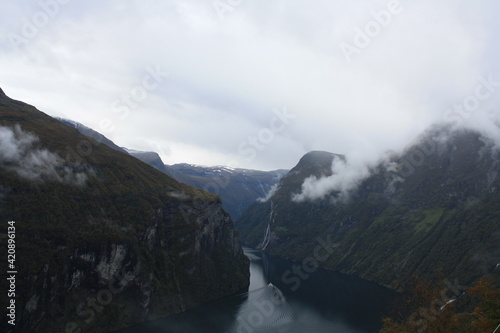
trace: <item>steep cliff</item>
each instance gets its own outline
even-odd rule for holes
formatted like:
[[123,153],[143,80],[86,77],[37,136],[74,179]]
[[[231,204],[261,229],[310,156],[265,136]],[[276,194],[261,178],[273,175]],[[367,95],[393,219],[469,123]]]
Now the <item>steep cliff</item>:
[[[412,274],[431,279],[438,273],[466,284],[495,269],[500,259],[498,222],[500,218],[500,153],[497,145],[477,132],[452,130],[447,127],[436,127],[427,132],[421,139],[401,154],[393,154],[370,168],[366,176],[346,195],[339,186],[328,192],[323,189],[334,184],[344,184],[343,175],[334,173],[339,169],[331,166],[344,161],[343,156],[324,153],[307,154],[289,174],[282,179],[278,190],[268,202],[253,204],[236,223],[246,244],[263,247],[272,254],[295,260],[315,258],[318,265],[331,269],[357,275],[397,289],[409,281]],[[323,191],[323,196],[297,201],[297,194],[303,193],[305,180],[310,178],[308,191]],[[326,247],[327,255],[315,256],[318,245]],[[352,176],[353,170],[345,167],[346,177]],[[328,179],[323,182],[314,179]]]
[[[2,321],[2,332],[104,332],[180,312],[202,303],[238,292],[248,286],[248,263],[236,238],[231,219],[223,209],[217,196],[179,183],[151,166],[88,137],[37,110],[33,107],[0,94],[0,219],[4,225],[2,233],[7,233],[7,221],[15,221],[15,261],[10,269],[2,260],[2,271],[15,270],[15,327]],[[10,288],[3,278],[0,287],[4,292]],[[7,248],[7,238],[0,238],[1,248]],[[10,299],[3,297],[1,305],[5,310]]]

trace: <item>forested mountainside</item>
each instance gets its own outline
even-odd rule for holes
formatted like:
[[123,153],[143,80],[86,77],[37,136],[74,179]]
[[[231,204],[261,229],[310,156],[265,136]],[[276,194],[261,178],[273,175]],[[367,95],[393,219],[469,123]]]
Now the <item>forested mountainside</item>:
[[[226,296],[247,288],[249,281],[248,261],[242,251],[229,216],[223,209],[218,196],[180,183],[165,174],[129,155],[111,148],[46,115],[32,106],[10,99],[0,89],[0,218],[7,233],[7,221],[15,221],[15,260],[9,268],[3,260],[2,271],[17,271],[15,285],[15,327],[2,322],[2,332],[103,332],[180,312],[205,302]],[[10,300],[3,296],[1,306],[6,309]],[[8,281],[2,278],[1,289],[8,290]],[[7,238],[0,238],[1,248],[7,248]]]
[[316,247],[320,244],[327,246],[328,256],[318,261],[320,266],[359,276],[396,289],[402,288],[413,275],[430,279],[438,270],[443,277],[459,279],[463,284],[467,284],[494,270],[500,257],[500,224],[500,156],[498,145],[474,131],[456,130],[444,126],[432,128],[413,145],[400,154],[392,154],[370,169],[369,174],[348,194],[336,191],[313,200],[298,200],[305,180],[313,175],[318,178],[333,177],[332,163],[343,163],[345,157],[325,152],[313,152],[306,155],[281,181],[275,194],[266,203],[256,203],[249,207],[236,224],[241,233],[244,243],[264,249],[270,253],[288,259],[301,260],[314,256]]

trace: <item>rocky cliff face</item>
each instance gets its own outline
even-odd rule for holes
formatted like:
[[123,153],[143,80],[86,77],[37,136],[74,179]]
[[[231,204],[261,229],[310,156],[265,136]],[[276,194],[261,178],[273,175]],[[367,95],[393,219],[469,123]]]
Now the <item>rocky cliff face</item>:
[[[0,147],[0,220],[16,222],[16,327],[2,322],[2,332],[104,332],[184,311],[194,306],[244,290],[248,285],[248,262],[241,249],[229,216],[223,209],[219,197],[177,182],[166,175],[130,156],[112,149],[49,117],[29,105],[1,96],[0,101],[0,133],[2,140]],[[5,278],[0,284],[1,290],[8,290]],[[1,247],[6,248],[7,239],[1,238]],[[2,307],[6,307],[9,300],[2,298]],[[7,272],[4,261],[2,269]]]
[[[371,168],[365,178],[343,198],[338,189],[310,200],[294,200],[303,189],[304,180],[311,176],[318,178],[337,177],[330,163],[342,163],[342,156],[323,153],[308,154],[282,180],[274,196],[267,202],[253,204],[237,222],[243,241],[252,246],[260,246],[275,255],[300,261],[306,258],[313,258],[319,245],[326,246],[327,254],[316,261],[320,266],[360,276],[397,289],[406,283],[413,274],[432,279],[436,274],[457,279],[466,284],[495,269],[500,253],[496,245],[500,240],[498,226],[500,207],[499,149],[495,143],[478,133],[465,131],[454,131],[446,127],[439,127],[431,130],[417,142],[401,154],[394,154]],[[314,182],[310,182],[309,191],[318,190]]]
[[[173,239],[170,217],[178,208],[173,205],[159,209],[155,218],[138,238],[146,247],[139,249],[128,241],[115,242],[111,240],[94,245],[56,248],[52,256],[58,259],[46,258],[41,271],[29,277],[29,298],[20,312],[16,332],[43,332],[49,328],[53,333],[58,326],[61,333],[68,327],[75,327],[75,331],[88,332],[105,331],[184,311],[205,302],[241,291],[248,277],[242,264],[241,248],[233,233],[231,220],[217,202],[209,207],[191,222],[199,226],[179,239]],[[144,257],[140,250],[149,252],[150,257]]]

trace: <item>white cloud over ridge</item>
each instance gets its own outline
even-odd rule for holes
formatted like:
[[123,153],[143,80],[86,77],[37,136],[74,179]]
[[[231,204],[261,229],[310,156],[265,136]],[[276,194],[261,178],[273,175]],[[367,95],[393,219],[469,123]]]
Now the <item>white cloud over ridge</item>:
[[82,172],[74,172],[70,167],[66,166],[62,158],[49,150],[37,147],[38,138],[30,133],[23,131],[18,124],[13,128],[0,126],[0,168],[16,173],[21,178],[32,181],[55,181],[78,186],[84,186],[87,180],[87,175]]
[[[500,123],[495,119],[491,119],[491,113],[475,115],[468,120],[467,126],[460,122],[448,123],[442,123],[431,128],[410,144],[403,149],[396,151],[387,151],[381,154],[372,149],[372,154],[361,153],[361,151],[353,152],[344,159],[334,157],[331,167],[332,175],[319,177],[311,176],[305,179],[299,192],[292,194],[291,200],[295,202],[302,202],[329,199],[334,203],[349,201],[352,195],[364,181],[376,173],[384,170],[391,179],[387,186],[387,191],[391,192],[395,183],[405,182],[405,178],[412,174],[415,167],[419,165],[420,159],[425,159],[434,154],[439,154],[453,137],[466,129],[480,134],[485,144],[484,150],[479,154],[490,153],[495,159],[500,149]],[[401,159],[405,154],[412,151],[416,154]],[[496,177],[496,171],[493,176]]]
[[332,162],[332,175],[320,177],[313,176],[306,178],[303,183],[300,192],[292,195],[292,201],[297,202],[313,201],[330,197],[333,202],[343,201],[347,201],[352,191],[356,190],[361,183],[372,174],[372,170],[381,159],[373,159],[373,156],[369,156],[353,154],[344,158],[335,157]]

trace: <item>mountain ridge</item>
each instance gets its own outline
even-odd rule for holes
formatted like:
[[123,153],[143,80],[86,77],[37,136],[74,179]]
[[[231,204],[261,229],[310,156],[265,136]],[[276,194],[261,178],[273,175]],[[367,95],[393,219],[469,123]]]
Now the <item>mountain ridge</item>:
[[182,183],[217,194],[221,197],[224,209],[229,213],[233,220],[236,220],[249,205],[260,198],[264,198],[278,182],[281,177],[286,174],[287,170],[280,170],[264,171],[240,168],[231,168],[224,166],[205,166],[186,163],[182,163],[166,166],[157,152],[136,150],[124,147],[120,147],[100,133],[78,122],[66,119],[56,117],[56,119],[90,137],[106,145],[111,148],[128,154],[138,159],[164,173]]
[[204,189],[210,192],[219,194],[222,199],[223,205],[235,221],[244,211],[247,207],[257,200],[266,196],[279,181],[287,171],[285,170],[263,171],[239,168],[217,167],[205,167],[183,163],[169,166],[169,170],[174,178],[184,183],[188,184],[197,188]]
[[[4,140],[0,148],[0,218],[5,221],[16,221],[16,263],[19,267],[16,283],[17,324],[15,332],[108,331],[184,311],[197,305],[245,290],[249,283],[248,261],[243,253],[230,217],[223,209],[218,196],[183,184],[137,159],[102,144],[25,103],[12,100],[6,96],[0,96],[0,127]],[[192,208],[197,201],[204,201],[205,207]],[[13,329],[4,322],[1,327],[6,333]],[[6,279],[0,282],[1,289],[8,290]],[[7,238],[1,238],[0,243],[6,247]],[[1,305],[7,307],[8,299],[3,298]]]
[[[328,235],[332,245],[331,254],[326,262],[320,263],[323,267],[362,277],[395,289],[405,285],[414,274],[429,278],[436,270],[442,270],[447,277],[460,279],[468,284],[493,268],[500,255],[494,245],[500,241],[500,232],[494,227],[500,216],[500,192],[499,168],[500,154],[493,144],[476,132],[470,131],[454,131],[445,127],[431,129],[417,142],[400,154],[393,154],[390,159],[382,162],[373,167],[370,175],[360,183],[356,190],[351,191],[348,201],[335,201],[335,191],[320,199],[293,202],[293,195],[300,191],[304,179],[308,177],[328,177],[332,172],[332,166],[317,167],[312,161],[303,160],[280,182],[280,189],[265,203],[256,203],[249,207],[236,223],[244,243],[253,246],[266,245],[266,250],[273,254],[284,258],[300,261],[312,254],[318,237]],[[297,171],[304,174],[297,180]]]

